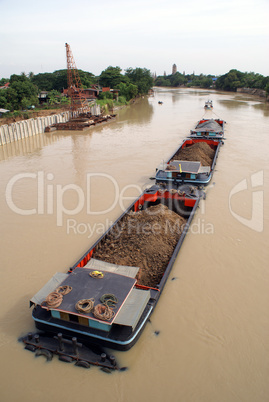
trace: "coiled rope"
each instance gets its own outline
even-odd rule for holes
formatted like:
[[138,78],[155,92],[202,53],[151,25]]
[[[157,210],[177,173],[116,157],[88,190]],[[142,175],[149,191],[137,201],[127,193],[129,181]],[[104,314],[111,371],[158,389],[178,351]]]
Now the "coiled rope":
[[59,307],[62,302],[63,298],[63,295],[57,292],[52,292],[46,297],[45,302],[47,305],[47,307],[55,308]]
[[111,307],[115,307],[115,306],[118,302],[118,301],[117,297],[113,294],[105,294],[101,296],[100,300],[102,303],[107,305]]
[[51,292],[41,304],[46,304],[48,308],[56,308],[60,306],[63,300],[63,296],[71,292],[72,288],[73,287],[69,286],[65,285],[66,286],[60,286],[53,292]]
[[60,286],[54,291],[61,294],[63,295],[63,296],[71,292],[72,288],[71,286],[66,285],[64,286]]
[[99,304],[94,307],[93,312],[94,317],[101,320],[105,320],[108,321],[113,318],[115,314],[113,310],[108,305],[104,304]]
[[171,189],[170,188],[169,193],[172,195],[177,193],[177,190],[175,189]]
[[93,308],[94,304],[94,299],[92,298],[90,299],[82,299],[77,302],[75,306],[76,310],[80,312],[87,313],[87,314],[91,312]]
[[178,193],[180,196],[184,196],[185,194],[185,192],[180,190],[181,189],[178,189]]

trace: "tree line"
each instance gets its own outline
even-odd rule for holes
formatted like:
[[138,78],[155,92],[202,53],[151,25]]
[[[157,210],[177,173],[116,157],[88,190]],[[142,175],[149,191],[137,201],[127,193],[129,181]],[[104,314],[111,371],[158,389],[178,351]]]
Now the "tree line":
[[[61,103],[69,102],[66,97],[61,96],[62,90],[68,87],[67,80],[67,69],[54,71],[53,73],[40,73],[36,75],[32,73],[19,75],[13,74],[9,79],[5,78],[0,79],[0,87],[9,82],[9,87],[0,90],[0,107],[11,111],[28,109],[39,104],[38,94],[42,91],[48,91],[48,104]],[[153,85],[153,79],[150,71],[145,68],[128,68],[123,75],[121,67],[110,66],[101,72],[100,76],[95,76],[91,73],[82,70],[78,70],[81,82],[83,88],[90,88],[95,85],[101,87],[108,87],[119,90],[120,94],[119,99],[119,103],[126,103],[137,96],[147,94],[149,90]],[[100,92],[99,99],[109,98],[113,95],[109,92]]]
[[[108,87],[119,90],[120,95],[118,100],[120,104],[125,104],[137,96],[147,94],[149,90],[153,85],[157,86],[174,87],[184,86],[189,87],[214,88],[227,91],[235,91],[239,88],[252,88],[265,90],[269,95],[269,78],[253,72],[243,72],[233,69],[221,76],[187,74],[187,75],[176,72],[175,74],[159,76],[154,80],[149,70],[145,68],[127,68],[123,74],[121,68],[109,66],[98,76],[82,70],[78,71],[83,88],[90,88],[95,85],[101,87]],[[0,87],[9,82],[9,87],[0,90],[0,108],[6,109],[11,111],[18,110],[25,110],[39,105],[38,94],[42,91],[48,91],[48,104],[54,105],[56,103],[64,104],[68,103],[68,98],[61,96],[62,90],[68,86],[67,81],[67,69],[57,70],[52,73],[40,73],[36,75],[32,73],[18,75],[14,74],[9,78],[4,78],[0,79]],[[112,102],[112,94],[109,92],[100,92],[99,99],[108,102]]]
[[265,90],[269,95],[269,76],[265,77],[263,75],[252,72],[241,72],[235,69],[232,69],[227,73],[221,76],[205,75],[202,74],[198,75],[193,74],[189,75],[182,74],[177,71],[175,74],[159,76],[155,79],[154,85],[159,86],[177,87],[180,86],[194,87],[207,88],[214,88],[226,91],[235,91],[239,88],[249,88]]
[[197,76],[193,74],[187,74],[187,75],[177,72],[175,74],[159,76],[155,79],[154,85],[159,86],[177,87],[182,86],[188,86],[186,87],[197,86],[203,88],[208,88],[213,85],[213,80],[214,76],[210,75],[207,76],[202,74],[198,76]]
[[265,77],[260,74],[252,72],[247,72],[243,73],[235,69],[232,69],[227,73],[219,77],[216,82],[216,88],[228,91],[235,91],[239,88],[249,88],[265,90],[269,95],[269,76]]

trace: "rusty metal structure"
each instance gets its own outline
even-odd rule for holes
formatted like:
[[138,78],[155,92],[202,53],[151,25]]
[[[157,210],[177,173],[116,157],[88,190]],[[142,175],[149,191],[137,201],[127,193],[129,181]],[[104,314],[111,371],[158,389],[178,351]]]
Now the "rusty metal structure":
[[86,96],[82,91],[83,90],[80,78],[75,62],[69,43],[65,43],[66,50],[67,64],[67,71],[68,91],[68,95],[71,100],[71,113],[81,108],[86,113],[89,109],[88,102]]

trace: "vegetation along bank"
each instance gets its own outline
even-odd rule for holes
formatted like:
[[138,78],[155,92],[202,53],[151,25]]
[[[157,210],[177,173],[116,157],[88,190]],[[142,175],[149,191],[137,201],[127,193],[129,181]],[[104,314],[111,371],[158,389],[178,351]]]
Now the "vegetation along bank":
[[[138,97],[147,94],[151,86],[179,87],[183,86],[188,87],[213,88],[219,90],[251,93],[269,98],[269,78],[253,72],[243,72],[233,69],[221,76],[188,74],[177,72],[170,75],[157,76],[153,74],[146,68],[129,68],[122,73],[121,67],[108,66],[98,77],[89,72],[78,70],[83,88],[89,100],[93,101],[100,105],[105,112],[126,104]],[[70,101],[67,95],[67,69],[46,73],[35,74],[31,72],[27,74],[23,73],[19,75],[14,74],[7,78],[0,78],[0,124],[5,124],[14,121],[43,115],[46,109],[49,113],[57,113],[57,109],[65,110],[69,108]],[[12,118],[4,123],[4,118]]]

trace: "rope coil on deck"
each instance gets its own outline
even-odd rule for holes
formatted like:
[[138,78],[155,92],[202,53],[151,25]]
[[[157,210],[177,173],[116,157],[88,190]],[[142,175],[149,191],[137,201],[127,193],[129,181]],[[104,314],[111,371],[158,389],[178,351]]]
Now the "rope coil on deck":
[[71,292],[72,288],[71,286],[66,285],[64,286],[60,286],[54,291],[61,294],[63,295],[63,296]]
[[53,292],[48,295],[43,303],[45,302],[47,306],[48,307],[52,308],[56,308],[60,306],[62,302],[63,298],[63,295],[57,292]]
[[108,321],[113,318],[115,314],[113,310],[106,304],[99,304],[94,307],[93,312],[94,317],[101,320],[105,320]]
[[77,302],[75,306],[76,310],[83,313],[87,313],[87,314],[91,312],[93,308],[94,304],[94,299],[92,298],[90,299],[82,299]]
[[118,302],[118,301],[117,297],[113,294],[105,294],[101,296],[100,301],[104,304],[105,304],[110,307],[115,307],[115,306]]
[[170,189],[169,193],[172,195],[176,194],[177,192],[177,190],[175,189]]

